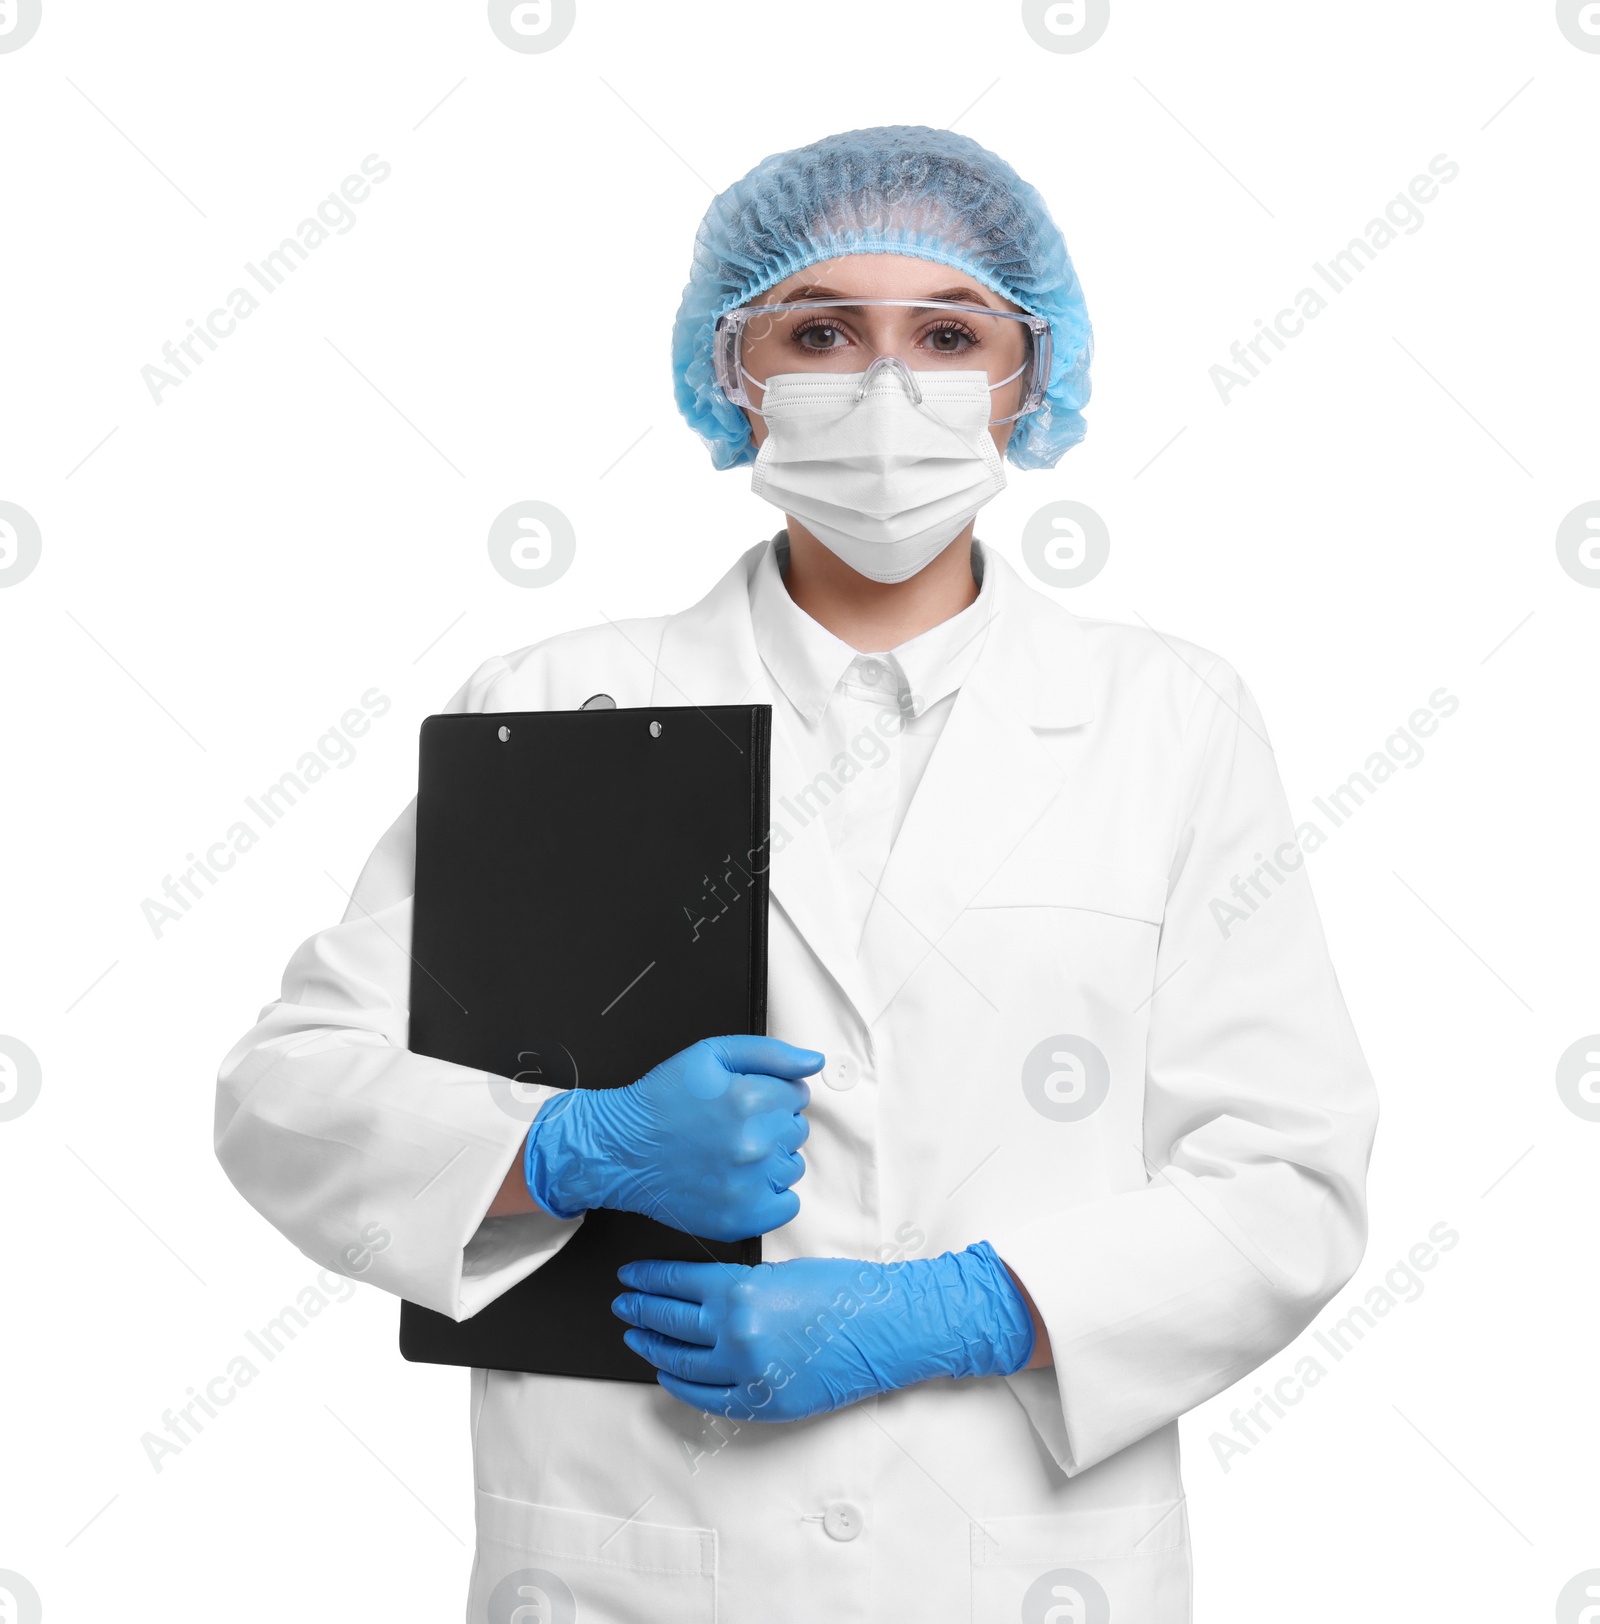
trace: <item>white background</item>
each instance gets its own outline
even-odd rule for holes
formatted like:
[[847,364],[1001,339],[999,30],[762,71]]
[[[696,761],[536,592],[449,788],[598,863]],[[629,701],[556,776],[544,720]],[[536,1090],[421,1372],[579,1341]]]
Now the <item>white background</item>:
[[[42,29],[0,64],[0,490],[39,522],[43,561],[0,597],[0,1028],[39,1055],[43,1094],[0,1132],[0,1565],[30,1579],[51,1617],[456,1618],[472,1540],[466,1373],[401,1363],[394,1302],[366,1288],[330,1308],[158,1474],[140,1442],[317,1274],[231,1190],[210,1152],[213,1077],[302,939],[337,918],[367,852],[412,793],[416,728],[484,658],[599,619],[685,607],[780,519],[710,461],[674,411],[667,345],[697,223],[710,197],[768,153],[863,124],[955,122],[1039,186],[1069,241],[1096,332],[1089,436],[1051,472],[1012,473],[977,529],[1020,567],[1019,529],[1048,500],[1086,501],[1111,527],[1110,564],[1059,602],[1191,639],[1233,661],[1261,702],[1296,813],[1349,777],[1442,685],[1460,709],[1309,861],[1336,966],[1381,1095],[1366,1261],[1318,1326],[1337,1320],[1441,1221],[1460,1243],[1339,1363],[1311,1335],[1182,1422],[1200,1619],[1546,1618],[1574,1574],[1598,1566],[1594,1192],[1600,1129],[1561,1104],[1555,1062],[1600,1023],[1594,948],[1597,592],[1562,572],[1554,538],[1563,515],[1598,497],[1594,207],[1600,60],[1562,37],[1551,4],[1117,0],[1104,38],[1078,55],[1036,46],[1013,4],[737,6],[582,0],[571,37],[547,55],[502,46],[478,4],[45,4]],[[333,771],[177,923],[154,935],[140,908],[374,686],[393,701],[348,767]],[[1277,311],[1439,153],[1461,174],[1257,380],[1222,403],[1208,371]],[[374,152],[393,174],[276,294],[157,406],[140,375]],[[520,499],[554,502],[577,527],[577,562],[554,586],[522,591],[489,567],[488,523]],[[1224,1471],[1211,1436],[1308,1351],[1327,1377]]]

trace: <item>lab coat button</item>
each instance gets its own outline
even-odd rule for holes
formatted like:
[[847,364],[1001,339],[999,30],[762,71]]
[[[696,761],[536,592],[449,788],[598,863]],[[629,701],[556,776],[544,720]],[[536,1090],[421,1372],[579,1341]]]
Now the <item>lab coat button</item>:
[[828,1063],[823,1074],[825,1082],[833,1089],[841,1091],[853,1088],[858,1080],[858,1069],[855,1063],[848,1055]]
[[864,1519],[860,1508],[851,1503],[840,1501],[829,1504],[825,1509],[823,1519],[824,1530],[832,1538],[839,1541],[849,1541],[854,1539],[863,1531]]

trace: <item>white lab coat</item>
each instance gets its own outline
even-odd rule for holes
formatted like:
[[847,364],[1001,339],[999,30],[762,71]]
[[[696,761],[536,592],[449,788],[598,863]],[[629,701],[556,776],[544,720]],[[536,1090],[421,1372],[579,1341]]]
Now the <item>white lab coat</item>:
[[[897,838],[856,956],[839,925],[839,881],[821,818],[806,819],[793,744],[774,730],[769,1031],[829,1057],[813,1090],[800,1215],[765,1240],[765,1256],[930,1256],[987,1238],[1029,1289],[1049,1330],[1056,1366],[1001,1379],[931,1382],[800,1423],[709,1420],[654,1386],[474,1371],[470,1385],[478,1538],[468,1618],[669,1624],[1062,1619],[1178,1624],[1189,1617],[1190,1561],[1175,1419],[1285,1346],[1353,1273],[1365,1245],[1364,1181],[1376,1116],[1375,1094],[1330,961],[1266,731],[1253,698],[1228,663],[1184,640],[1069,614],[986,549],[999,578],[1001,622],[963,685]],[[306,941],[288,965],[281,996],[222,1063],[216,1153],[241,1193],[310,1258],[455,1317],[468,1316],[549,1258],[581,1224],[540,1215],[482,1221],[526,1131],[479,1073],[406,1050],[414,808],[378,843],[343,921]],[[475,712],[574,708],[599,691],[626,707],[770,701],[751,626],[746,583],[761,543],[686,612],[577,630],[481,665],[448,708]]]

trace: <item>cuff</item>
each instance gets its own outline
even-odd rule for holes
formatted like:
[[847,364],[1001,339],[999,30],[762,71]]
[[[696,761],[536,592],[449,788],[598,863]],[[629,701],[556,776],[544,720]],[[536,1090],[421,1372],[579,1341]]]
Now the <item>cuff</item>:
[[452,1318],[470,1318],[555,1256],[581,1225],[581,1220],[563,1220],[544,1213],[485,1219],[465,1246],[459,1288],[459,1311]]

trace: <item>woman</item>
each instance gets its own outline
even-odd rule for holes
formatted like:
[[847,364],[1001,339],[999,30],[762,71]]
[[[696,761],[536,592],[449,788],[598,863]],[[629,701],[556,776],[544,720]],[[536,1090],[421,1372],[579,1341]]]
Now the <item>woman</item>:
[[554,1256],[594,1207],[637,1205],[644,1187],[700,1234],[766,1233],[758,1269],[642,1263],[622,1271],[617,1330],[661,1372],[656,1386],[474,1371],[471,1389],[479,1536],[468,1616],[475,1620],[1186,1620],[1189,1556],[1175,1421],[1286,1345],[1350,1276],[1365,1246],[1364,1178],[1376,1116],[1373,1088],[1335,979],[1263,723],[1251,695],[1225,661],[1183,640],[1069,615],[973,536],[974,516],[1014,467],[1049,467],[1083,435],[1091,341],[1079,283],[1043,200],[1000,159],[948,131],[897,127],[852,132],[769,158],[711,204],[672,344],[679,404],[721,468],[743,465],[787,522],[683,613],[571,632],[480,666],[449,708],[482,712],[575,707],[602,691],[622,705],[770,702],[773,714],[769,1036],[698,1043],[623,1090],[545,1090],[531,1128],[497,1108],[483,1075],[406,1051],[413,808],[379,842],[344,920],[301,946],[277,1002],[223,1062],[217,1154],[240,1191],[310,1257],[461,1319]]

